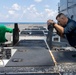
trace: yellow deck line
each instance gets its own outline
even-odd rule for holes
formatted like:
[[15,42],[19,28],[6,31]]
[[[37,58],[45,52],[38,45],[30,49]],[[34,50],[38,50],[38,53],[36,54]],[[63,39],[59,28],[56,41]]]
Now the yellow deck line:
[[57,63],[53,54],[51,50],[49,50],[51,56],[55,64],[56,67]]

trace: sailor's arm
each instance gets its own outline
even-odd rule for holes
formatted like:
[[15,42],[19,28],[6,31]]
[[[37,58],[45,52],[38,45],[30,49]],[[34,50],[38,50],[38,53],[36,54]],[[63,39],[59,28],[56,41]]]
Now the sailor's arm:
[[56,29],[58,35],[62,37],[64,36],[64,28],[61,26],[57,24],[54,24],[54,28]]
[[14,33],[13,32],[13,28],[7,28],[6,26],[6,32]]

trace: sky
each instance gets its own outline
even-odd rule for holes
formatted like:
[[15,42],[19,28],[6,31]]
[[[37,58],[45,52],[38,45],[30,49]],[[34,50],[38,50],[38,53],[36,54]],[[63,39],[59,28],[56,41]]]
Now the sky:
[[55,20],[55,18],[58,13],[58,4],[59,0],[0,0],[0,22],[45,22],[49,19],[51,19]]

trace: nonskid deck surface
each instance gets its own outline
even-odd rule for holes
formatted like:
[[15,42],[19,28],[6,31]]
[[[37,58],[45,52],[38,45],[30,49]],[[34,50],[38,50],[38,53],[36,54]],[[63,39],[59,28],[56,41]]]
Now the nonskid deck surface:
[[[35,39],[31,39],[32,38],[28,39],[29,38],[24,39],[21,40],[20,38],[19,42],[11,49],[10,48],[11,52],[11,57],[8,59],[6,59],[6,55],[3,59],[1,59],[3,65],[0,65],[1,66],[0,69],[0,73],[7,73],[7,75],[23,75],[25,74],[19,74],[22,72],[26,72],[25,75],[30,75],[30,74],[33,75],[59,75],[61,71],[62,72],[66,70],[67,71],[68,69],[72,71],[72,72],[76,70],[72,65],[72,68],[69,68],[69,65],[68,68],[65,67],[69,64],[67,63],[74,64],[76,67],[76,50],[74,49],[69,50],[71,49],[69,48],[70,49],[66,49],[66,48],[71,47],[67,44],[69,43],[61,42],[54,42],[52,43],[53,47],[50,51],[45,41],[41,39],[40,41],[40,39],[36,39],[34,38],[36,37],[32,37]],[[8,54],[7,52],[8,56],[10,55],[9,51]],[[13,74],[12,74],[8,72],[13,72]],[[67,47],[65,48],[63,48],[63,47]],[[8,48],[7,50],[9,50]],[[7,64],[6,62],[7,60]],[[16,73],[17,72],[19,73]],[[31,72],[33,73],[30,73]]]
[[[49,51],[47,47],[46,49],[46,45],[43,46],[39,45],[41,46],[36,47],[38,46],[34,46],[28,47],[30,46],[24,47],[14,47],[13,52],[15,48],[16,50],[16,51],[10,59],[3,69],[1,67],[0,72],[6,71],[4,72],[8,72],[12,71],[10,72],[15,72],[15,70],[19,72],[25,72],[30,71],[28,72],[32,71],[30,72],[36,72],[36,75],[38,71],[43,72],[48,72],[46,73],[51,72],[56,71],[56,70],[60,72],[63,72],[63,74],[65,75],[64,73],[65,71],[66,72],[70,70],[71,72],[75,72],[76,70],[76,66],[75,68],[76,64],[76,51],[73,49],[69,47],[65,48],[66,47],[61,48],[63,47],[58,47],[61,49],[57,50],[51,50],[52,53],[57,63],[56,64],[56,66],[55,64],[54,60],[52,58],[52,56],[51,56]],[[67,50],[67,48],[71,49],[72,50],[74,51]],[[31,69],[28,67],[32,67]],[[55,69],[55,66],[57,67]],[[37,44],[32,44],[35,45]],[[27,41],[26,43],[28,43]],[[44,75],[43,73],[42,75]],[[55,75],[54,73],[53,75]],[[41,68],[42,67],[44,68]]]
[[[32,75],[37,75],[35,74],[40,75],[49,75],[50,74],[55,75],[59,75],[59,73],[48,73],[51,71],[53,72],[53,70],[54,70],[52,66],[55,66],[54,62],[51,56],[47,46],[46,47],[46,43],[42,40],[38,41],[39,40],[34,40],[33,43],[31,43],[32,41],[31,42],[27,40],[27,41],[22,42],[22,43],[18,42],[18,45],[20,43],[20,45],[24,44],[23,48],[22,46],[17,46],[17,45],[13,47],[15,48],[11,49],[12,53],[13,53],[10,59],[8,59],[9,61],[5,64],[4,68],[3,65],[0,69],[0,72],[4,73],[3,72],[7,73],[9,72],[13,72],[13,73],[17,71],[18,72],[29,72],[24,75],[29,75],[29,74],[30,71],[34,73],[30,73]],[[6,62],[4,60],[6,59],[3,59],[3,62]],[[29,68],[29,67],[33,67],[30,69]],[[45,71],[46,73],[47,74],[44,73]],[[27,44],[24,43],[26,42]],[[6,74],[8,75],[10,74]]]
[[34,67],[39,66],[52,66],[53,65],[54,66],[55,65],[53,60],[51,56],[48,48],[45,41],[43,40],[21,40],[13,47],[15,48],[11,49],[11,55],[10,59],[8,59],[7,64],[5,59],[3,59],[4,65],[4,66],[9,67],[21,67],[19,66],[23,67],[21,66],[28,67],[26,66],[30,67],[33,66],[31,67],[36,66]]
[[49,66],[54,65],[54,63],[51,56],[50,55],[49,51],[47,49],[43,48],[26,48],[25,46],[25,49],[18,49],[14,54],[6,65],[7,66],[11,66],[9,67],[13,66],[11,67],[17,66],[18,67],[23,66],[27,67],[25,66]]
[[57,51],[53,52],[55,51],[52,52],[58,64],[61,63],[76,63],[76,51],[62,51],[58,52],[60,51],[56,52]]
[[27,40],[21,40],[13,47],[34,47],[32,48],[36,47],[40,47],[48,49],[46,44],[44,40],[29,40],[25,39]]

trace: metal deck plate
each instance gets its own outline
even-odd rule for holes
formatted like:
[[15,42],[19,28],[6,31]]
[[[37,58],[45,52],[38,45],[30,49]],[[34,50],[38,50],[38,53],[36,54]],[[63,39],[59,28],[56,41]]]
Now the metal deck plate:
[[19,66],[49,66],[54,65],[54,63],[50,54],[49,51],[44,48],[27,48],[23,49],[18,50],[20,49],[18,49],[8,62],[6,65],[7,66],[14,66],[12,67],[16,66],[18,67]]
[[55,47],[70,47],[70,45],[66,42],[52,42],[52,46]]
[[40,47],[48,49],[46,44],[44,40],[21,40],[14,46],[17,47],[34,47],[32,48],[36,47]]
[[58,64],[59,63],[76,63],[76,51],[59,51],[61,52],[57,51],[59,52],[52,52]]
[[31,36],[44,36],[44,35],[43,31],[37,30],[39,31],[35,30],[24,30],[26,31],[21,31],[20,35]]

